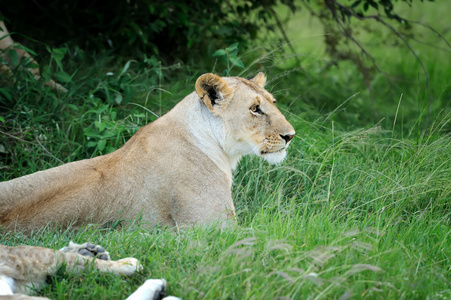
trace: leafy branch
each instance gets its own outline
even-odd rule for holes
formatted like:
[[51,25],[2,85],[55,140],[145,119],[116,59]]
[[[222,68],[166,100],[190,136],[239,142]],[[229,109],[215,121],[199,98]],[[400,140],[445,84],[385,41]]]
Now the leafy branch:
[[[398,31],[389,21],[393,20],[403,25],[417,24],[429,30],[445,42],[449,49],[440,48],[440,50],[451,51],[451,45],[446,38],[432,27],[416,21],[410,21],[400,16],[394,12],[394,6],[391,0],[356,0],[350,5],[345,5],[340,0],[325,0],[321,1],[331,15],[328,15],[323,12],[316,13],[309,5],[310,0],[303,0],[304,5],[309,11],[313,15],[317,17],[324,23],[331,19],[337,26],[342,36],[349,40],[358,47],[362,54],[369,59],[376,70],[381,71],[377,65],[376,60],[354,36],[351,26],[351,20],[356,19],[360,21],[367,20],[374,20],[389,30],[399,38],[420,65],[425,76],[428,98],[428,123],[430,122],[431,114],[431,100],[430,79],[426,67],[416,51],[409,42],[409,39],[416,40]],[[349,59],[356,63],[366,78],[368,78],[366,70],[358,59],[353,58],[349,54],[339,57]],[[339,51],[336,48],[337,41],[333,41],[328,44],[331,55]],[[379,12],[380,8],[384,11],[385,16],[378,14],[367,14],[370,6]],[[411,6],[413,0],[404,0]]]

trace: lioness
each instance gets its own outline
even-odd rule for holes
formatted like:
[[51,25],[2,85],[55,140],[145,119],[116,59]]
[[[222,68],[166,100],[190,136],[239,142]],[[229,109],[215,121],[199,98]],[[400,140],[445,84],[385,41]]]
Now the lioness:
[[262,157],[270,163],[275,164],[282,162],[286,155],[286,150],[295,133],[292,126],[275,106],[276,101],[272,95],[264,89],[266,78],[262,72],[249,80],[238,77],[222,77],[208,72],[197,79],[194,92],[186,97],[165,115],[140,129],[123,147],[112,153],[94,158],[75,162],[0,183],[0,225],[10,229],[29,230],[44,226],[50,222],[61,227],[72,225],[78,226],[87,222],[104,223],[120,219],[132,220],[141,214],[141,220],[150,225],[174,226],[220,222],[220,226],[227,226],[234,218],[235,210],[231,195],[232,173],[243,155],[252,154]]

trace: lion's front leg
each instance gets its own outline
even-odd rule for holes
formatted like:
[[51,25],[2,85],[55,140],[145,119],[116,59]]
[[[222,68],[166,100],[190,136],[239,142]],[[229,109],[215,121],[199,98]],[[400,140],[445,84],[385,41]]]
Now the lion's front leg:
[[[133,258],[126,258],[111,262],[109,254],[103,247],[89,243],[77,244],[70,242],[70,245],[59,250],[70,255],[77,255],[75,256],[83,255],[87,260],[91,260],[93,257],[97,258],[94,262],[96,268],[102,271],[116,274],[131,275],[136,271],[142,269],[142,267],[137,259]],[[165,297],[167,284],[166,280],[162,279],[149,279],[142,285],[131,295],[126,299],[131,300],[151,300],[155,299],[174,300],[178,300],[181,299],[173,296]]]
[[129,257],[115,261],[110,260],[109,254],[103,247],[89,243],[77,244],[70,242],[69,246],[60,249],[64,256],[63,260],[67,263],[67,268],[75,270],[79,270],[84,268],[87,262],[91,262],[95,257],[94,266],[102,272],[109,272],[118,275],[125,275],[129,276],[142,269],[142,266],[136,258]]

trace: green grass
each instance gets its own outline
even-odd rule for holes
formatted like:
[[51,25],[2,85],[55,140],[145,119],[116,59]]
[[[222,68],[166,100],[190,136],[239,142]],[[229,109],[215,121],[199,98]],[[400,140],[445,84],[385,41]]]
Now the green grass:
[[239,227],[222,231],[212,228],[196,228],[176,232],[172,230],[147,230],[138,226],[116,230],[101,230],[89,226],[78,232],[68,231],[43,231],[30,238],[17,234],[2,234],[0,243],[11,245],[26,244],[60,248],[72,240],[76,242],[93,241],[106,247],[115,259],[131,256],[138,258],[145,266],[142,272],[131,278],[101,274],[94,270],[80,276],[63,273],[40,293],[54,299],[122,299],[147,278],[166,278],[170,284],[169,293],[188,299],[275,299],[280,296],[294,299],[327,299],[349,294],[354,298],[401,299],[449,298],[451,229],[450,209],[451,189],[451,139],[438,133],[442,123],[437,123],[432,132],[416,139],[399,139],[378,128],[363,129],[352,132],[342,132],[313,123],[308,123],[291,116],[296,129],[304,133],[294,140],[287,162],[281,166],[272,167],[258,159],[249,158],[242,161],[235,178],[234,195],[238,212]]
[[[241,56],[247,67],[244,71],[234,67],[232,74],[250,77],[259,69],[264,69],[270,81],[268,87],[278,99],[280,108],[297,131],[285,162],[279,166],[271,166],[256,157],[244,157],[235,173],[233,193],[239,226],[222,231],[214,228],[195,228],[178,231],[169,229],[147,229],[138,224],[116,229],[103,229],[90,225],[79,230],[43,230],[27,237],[19,233],[0,232],[0,243],[8,245],[29,244],[59,249],[71,241],[79,243],[89,241],[104,246],[114,259],[137,257],[145,269],[134,277],[119,277],[90,270],[79,276],[62,271],[39,293],[53,299],[124,299],[147,278],[165,278],[169,284],[169,293],[187,299],[384,299],[451,299],[451,153],[449,97],[450,70],[444,62],[447,54],[427,48],[420,48],[431,75],[431,87],[435,104],[430,126],[426,126],[424,105],[425,85],[417,65],[404,49],[390,48],[390,56],[384,47],[373,45],[371,49],[389,73],[403,79],[396,80],[385,74],[376,74],[372,82],[372,93],[367,91],[361,75],[352,64],[345,62],[324,71],[327,58],[317,48],[322,37],[308,28],[308,18],[297,18],[289,29],[290,39],[297,33],[296,48],[300,53],[304,71],[292,67],[292,55],[273,44],[263,42]],[[108,153],[119,147],[142,126],[165,112],[194,89],[194,82],[199,75],[214,69],[220,74],[225,65],[208,58],[199,63],[166,65],[136,57],[134,61],[104,53],[87,53],[74,46],[67,46],[67,54],[61,65],[72,78],[63,84],[69,89],[69,94],[59,95],[17,71],[18,80],[0,90],[0,145],[6,149],[0,152],[0,180],[6,180],[73,161]],[[441,11],[433,2],[424,14],[430,20]],[[59,72],[58,64],[42,55],[39,59]],[[442,19],[437,18],[436,26],[444,26]]]

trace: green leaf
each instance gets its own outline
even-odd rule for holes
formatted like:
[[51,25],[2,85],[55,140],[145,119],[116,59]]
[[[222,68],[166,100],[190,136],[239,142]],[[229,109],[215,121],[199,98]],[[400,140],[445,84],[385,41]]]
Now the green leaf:
[[62,61],[67,51],[67,48],[55,48],[57,49],[53,49],[51,54],[53,59],[54,59],[58,66],[62,71],[63,68]]
[[4,118],[0,116],[0,122],[5,122]]
[[97,142],[93,141],[89,141],[87,144],[88,148],[91,148],[96,146],[97,144]]
[[155,6],[151,4],[148,5],[148,9],[150,13],[150,14],[154,14],[155,10]]
[[20,44],[15,44],[14,47],[16,49],[20,49],[24,50],[30,54],[30,55],[34,56],[37,54],[34,51],[29,48],[24,46]]
[[51,71],[49,67],[50,66],[44,65],[42,69],[41,75],[45,82],[49,81],[51,78]]
[[59,71],[53,74],[57,81],[65,83],[70,82],[71,78],[71,76],[62,70]]
[[97,143],[97,147],[99,151],[103,151],[105,148],[106,144],[106,140],[102,139]]
[[223,56],[227,54],[226,50],[222,49],[218,49],[212,56],[213,57],[218,57]]
[[123,102],[123,97],[120,93],[116,93],[115,100],[115,101],[117,104],[121,104],[122,100]]
[[377,3],[371,0],[372,1],[368,1],[369,5],[370,5],[376,9],[377,11],[378,7]]
[[111,111],[110,114],[111,120],[114,121],[115,121],[117,113],[115,112],[117,111]]
[[79,111],[79,109],[76,105],[72,104],[67,104],[67,108],[68,107],[73,110],[78,111]]
[[231,45],[227,48],[225,49],[228,50],[229,52],[234,50],[237,49],[238,49],[238,47],[239,43],[237,43],[239,42],[235,43]]
[[106,153],[110,153],[116,150],[117,150],[117,148],[110,146],[108,146],[106,150]]
[[127,61],[124,67],[119,76],[120,77],[127,72],[130,66],[131,62],[137,62],[134,60],[131,60]]
[[52,53],[51,54],[54,59],[58,61],[61,61],[64,57],[67,51],[67,48],[54,48],[56,49],[52,49]]
[[356,0],[351,6],[351,8],[355,8],[360,4],[362,0]]
[[157,67],[159,64],[159,63],[156,57],[154,56],[156,55],[153,55],[149,58],[148,59],[146,55],[144,55],[144,62],[147,64],[149,64],[153,66],[153,67]]
[[113,137],[117,135],[117,129],[113,130],[115,131],[110,130],[104,131],[102,134],[101,139]]
[[238,49],[234,49],[230,51],[229,51],[228,55],[229,53],[229,57],[230,56],[236,57],[238,52]]
[[34,69],[39,67],[39,65],[31,60],[32,59],[28,59],[26,63],[25,62],[24,67]]
[[88,127],[83,129],[84,135],[89,137],[92,138],[99,138],[103,136],[99,134],[98,135],[97,131],[96,131],[92,128],[90,127]]
[[230,60],[232,63],[234,65],[241,68],[244,68],[244,65],[242,61],[240,61],[242,60],[236,57],[230,57]]
[[94,122],[95,127],[100,131],[98,132],[102,132],[105,129],[106,125],[104,122],[94,121]]
[[11,101],[12,99],[12,97],[8,89],[4,88],[0,88],[0,93],[4,95],[7,100]]
[[12,66],[17,66],[19,61],[18,60],[17,52],[13,49],[11,49],[7,51],[7,54],[10,56],[12,64],[14,65]]

